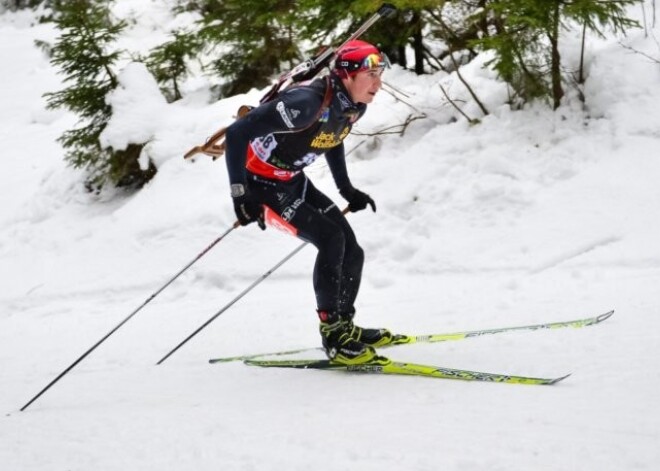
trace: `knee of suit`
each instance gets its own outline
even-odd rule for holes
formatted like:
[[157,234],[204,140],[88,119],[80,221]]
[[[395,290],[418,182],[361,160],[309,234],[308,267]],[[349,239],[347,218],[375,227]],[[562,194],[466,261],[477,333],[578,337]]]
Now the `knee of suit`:
[[319,246],[320,249],[323,248],[338,255],[345,253],[346,245],[346,238],[340,227],[334,224],[332,230],[327,230],[322,233],[321,240]]
[[345,249],[345,259],[349,262],[356,265],[362,265],[364,261],[364,250],[355,242],[352,243],[347,243]]

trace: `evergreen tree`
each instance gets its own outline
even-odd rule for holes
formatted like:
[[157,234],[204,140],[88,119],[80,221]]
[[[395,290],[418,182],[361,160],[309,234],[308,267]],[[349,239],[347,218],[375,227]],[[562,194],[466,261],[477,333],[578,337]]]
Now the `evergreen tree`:
[[[378,46],[389,57],[390,61],[404,67],[408,66],[406,48],[411,48],[415,58],[414,69],[417,74],[424,74],[424,61],[429,54],[424,43],[423,34],[427,18],[423,11],[428,8],[436,8],[447,0],[397,0],[390,2],[398,8],[394,15],[378,20],[361,38]],[[338,45],[383,4],[382,0],[336,0],[332,2],[321,0],[302,0],[299,5],[302,12],[299,29],[301,36],[315,44]]]
[[493,19],[496,34],[474,41],[480,47],[494,51],[496,56],[492,63],[500,76],[510,84],[519,97],[525,101],[534,97],[545,96],[551,98],[554,108],[558,108],[564,92],[559,42],[561,31],[571,22],[582,23],[586,29],[602,35],[602,29],[608,27],[616,31],[625,31],[627,27],[637,26],[636,22],[626,17],[626,8],[639,0],[491,0],[486,6]]
[[206,66],[227,80],[221,91],[221,95],[226,96],[249,91],[253,87],[261,88],[270,84],[273,75],[296,64],[302,57],[296,43],[295,21],[300,13],[297,2],[293,0],[225,0],[221,2],[210,0],[199,0],[192,2],[185,2],[184,8],[196,8],[204,15],[203,24],[199,32],[199,38],[205,45],[205,52],[218,57]]
[[51,63],[59,68],[68,87],[60,91],[46,94],[49,108],[66,108],[80,116],[80,126],[66,132],[58,139],[66,150],[65,158],[72,167],[85,169],[88,173],[87,187],[96,191],[109,181],[118,186],[140,186],[155,174],[155,167],[151,162],[148,171],[140,170],[138,159],[144,144],[130,144],[126,150],[114,150],[110,148],[103,148],[99,141],[99,137],[110,119],[112,111],[105,99],[106,95],[117,87],[118,83],[113,67],[119,58],[122,51],[112,49],[113,43],[126,26],[125,22],[113,22],[107,2],[96,0],[58,0],[53,3],[54,21],[61,33],[52,49]]
[[14,11],[21,9],[30,8],[34,8],[38,6],[43,3],[49,3],[49,0],[0,0],[0,13],[4,9],[8,9]]
[[[435,8],[445,0],[399,0],[392,3],[397,7],[397,11],[390,17],[382,19],[365,33],[364,39],[377,45],[388,57],[392,63],[398,64],[405,68],[408,64],[406,51],[409,47],[413,52],[414,62],[412,66],[414,71],[418,74],[423,74],[425,70],[424,63],[427,53],[424,41],[424,29],[427,24],[427,18],[424,14],[424,8]],[[372,0],[360,0],[353,3],[353,11],[361,16],[357,22],[362,21],[379,7],[380,2]]]
[[635,3],[640,3],[640,0],[621,0],[605,2],[598,2],[582,0],[576,0],[566,5],[564,10],[565,16],[583,26],[583,36],[582,49],[578,82],[583,83],[582,61],[584,52],[585,44],[584,40],[586,31],[591,31],[596,33],[600,37],[604,37],[604,29],[609,29],[615,33],[624,33],[628,28],[640,27],[639,23],[631,19],[626,16],[626,11],[629,6]]
[[162,85],[161,90],[169,102],[175,101],[181,99],[182,97],[179,87],[180,81],[184,79],[189,75],[190,71],[187,64],[189,60],[199,54],[202,48],[202,44],[197,35],[181,31],[175,31],[172,33],[173,39],[153,49],[146,60],[146,64],[158,83]]

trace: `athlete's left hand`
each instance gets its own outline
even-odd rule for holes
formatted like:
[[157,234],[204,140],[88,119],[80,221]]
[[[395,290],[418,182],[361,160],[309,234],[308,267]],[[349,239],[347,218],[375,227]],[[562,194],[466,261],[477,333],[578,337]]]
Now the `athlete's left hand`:
[[352,212],[355,212],[366,209],[367,205],[371,206],[372,211],[376,213],[376,205],[373,199],[367,194],[361,191],[356,189],[352,187],[344,188],[340,189],[340,193],[342,197],[348,201],[349,205],[348,209]]

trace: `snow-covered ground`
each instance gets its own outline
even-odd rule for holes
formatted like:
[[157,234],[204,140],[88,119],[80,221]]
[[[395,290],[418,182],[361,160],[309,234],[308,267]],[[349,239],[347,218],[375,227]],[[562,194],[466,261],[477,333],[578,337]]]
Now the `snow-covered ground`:
[[[45,55],[33,45],[34,39],[54,40],[56,32],[24,13],[0,15],[1,106],[0,243],[0,467],[4,470],[142,470],[450,470],[652,471],[660,461],[660,318],[660,63],[623,47],[614,39],[589,41],[584,105],[571,93],[556,113],[539,104],[514,113],[505,106],[506,88],[476,62],[462,72],[492,113],[476,126],[448,120],[456,111],[443,100],[439,82],[477,118],[477,108],[455,76],[417,76],[394,67],[385,80],[411,107],[383,91],[348,141],[352,182],[375,198],[379,210],[349,215],[367,256],[357,322],[407,333],[445,332],[581,318],[617,309],[613,318],[595,327],[500,335],[447,343],[401,347],[385,352],[397,359],[484,371],[542,376],[573,375],[555,387],[539,387],[247,367],[239,363],[210,366],[208,358],[319,345],[310,274],[315,250],[305,248],[160,366],[154,363],[301,243],[272,229],[240,228],[227,237],[23,413],[19,409],[72,362],[131,313],[234,222],[224,163],[202,157],[191,163],[181,159],[184,152],[230,120],[238,104],[256,102],[261,91],[207,105],[205,80],[198,77],[187,82],[187,97],[179,103],[167,104],[141,65],[128,65],[121,76],[123,87],[111,99],[116,115],[103,138],[115,146],[129,138],[151,139],[147,151],[160,169],[155,179],[138,194],[94,197],[83,190],[79,173],[65,166],[56,138],[77,119],[64,111],[46,111],[42,94],[63,87]],[[126,47],[150,47],[164,39],[166,30],[192,19],[170,17],[164,2],[121,0],[117,12],[140,18],[123,40]],[[659,29],[630,32],[621,42],[660,61]],[[343,206],[322,160],[309,169],[309,176]],[[406,128],[405,135],[361,136],[425,113]],[[565,36],[565,65],[577,62],[577,36]]]

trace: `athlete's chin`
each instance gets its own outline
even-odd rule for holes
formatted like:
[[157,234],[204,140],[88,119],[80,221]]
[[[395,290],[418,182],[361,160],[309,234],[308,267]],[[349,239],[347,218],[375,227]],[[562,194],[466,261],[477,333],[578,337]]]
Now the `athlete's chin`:
[[360,102],[365,104],[369,104],[373,101],[375,97],[375,93],[371,94],[371,93],[364,95],[360,101],[359,99]]

